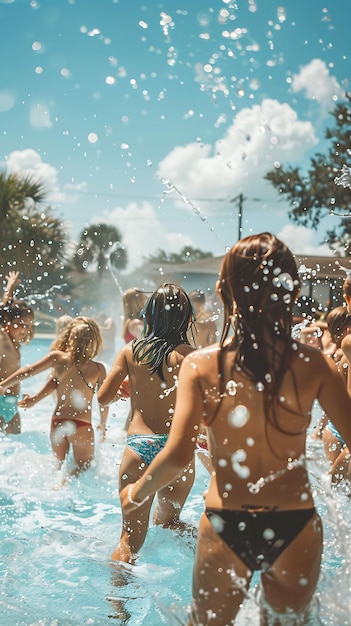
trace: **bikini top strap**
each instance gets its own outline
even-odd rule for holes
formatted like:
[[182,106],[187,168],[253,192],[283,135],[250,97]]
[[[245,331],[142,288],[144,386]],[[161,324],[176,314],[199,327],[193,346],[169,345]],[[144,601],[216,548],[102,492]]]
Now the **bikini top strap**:
[[79,368],[77,364],[75,364],[77,370],[82,379],[86,385],[89,389],[93,390],[94,393],[96,390],[96,385],[94,386],[89,380],[88,382]]

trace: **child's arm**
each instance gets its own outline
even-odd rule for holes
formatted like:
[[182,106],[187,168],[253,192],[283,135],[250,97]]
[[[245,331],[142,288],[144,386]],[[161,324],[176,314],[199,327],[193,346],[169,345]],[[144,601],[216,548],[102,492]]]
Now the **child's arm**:
[[12,374],[2,381],[0,387],[0,395],[4,395],[6,393],[7,389],[27,378],[35,375],[49,368],[55,367],[60,359],[60,351],[53,351],[35,363],[34,364],[25,366],[12,373]]
[[128,373],[127,363],[125,353],[126,350],[128,350],[128,346],[126,346],[117,354],[111,369],[101,386],[98,392],[98,400],[100,405],[105,406],[117,401],[121,396],[125,395],[120,388]]
[[20,282],[19,273],[18,271],[11,271],[6,277],[7,282],[6,286],[4,290],[2,301],[5,305],[10,299],[12,299],[14,295],[14,291]]
[[51,376],[46,382],[42,388],[35,394],[31,395],[25,394],[22,400],[18,401],[18,406],[21,408],[30,408],[47,396],[55,391],[57,387],[57,380]]
[[[101,431],[100,443],[106,440],[106,425],[109,412],[109,408],[104,406],[103,407],[99,402],[100,422],[96,428]],[[105,367],[102,363],[98,363],[100,373],[99,378],[97,382],[99,389],[104,381],[106,377],[106,371]]]

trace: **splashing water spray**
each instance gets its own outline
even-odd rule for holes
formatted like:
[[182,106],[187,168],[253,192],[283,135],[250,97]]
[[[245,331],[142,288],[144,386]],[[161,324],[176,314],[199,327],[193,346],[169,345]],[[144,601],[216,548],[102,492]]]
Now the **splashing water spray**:
[[351,188],[351,168],[347,166],[344,164],[341,171],[341,175],[339,177],[335,177],[333,182],[337,185],[343,186],[345,188]]
[[120,249],[123,249],[123,245],[118,241],[117,240],[110,248],[108,252],[105,256],[105,258],[107,262],[107,266],[110,273],[121,295],[124,293],[117,276],[112,266],[112,262],[111,259],[112,255]]

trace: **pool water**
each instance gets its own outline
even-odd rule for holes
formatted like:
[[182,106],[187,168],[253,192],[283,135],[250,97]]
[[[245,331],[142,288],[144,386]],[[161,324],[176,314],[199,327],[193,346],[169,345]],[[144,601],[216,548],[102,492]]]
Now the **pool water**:
[[[117,486],[119,465],[125,444],[124,422],[129,408],[129,402],[119,402],[111,407],[106,442],[99,444],[96,432],[96,457],[92,468],[62,488],[57,489],[60,477],[55,469],[49,439],[50,418],[54,404],[50,396],[31,409],[22,412],[22,433],[17,436],[0,436],[1,565],[0,626],[71,626],[116,624],[132,626],[154,626],[186,623],[186,606],[191,602],[191,576],[195,545],[195,531],[203,507],[202,494],[208,483],[208,474],[199,462],[196,467],[196,480],[181,517],[194,531],[182,534],[151,526],[136,566],[111,564],[110,555],[119,537],[121,517]],[[344,493],[331,493],[326,475],[327,468],[320,442],[310,439],[309,444],[309,464],[318,510],[323,516],[325,539],[325,552],[317,596],[320,603],[320,623],[330,626],[351,625],[350,578],[351,554],[349,499]],[[22,363],[33,362],[49,350],[50,340],[36,339],[22,350]],[[248,598],[236,624],[259,624],[254,589]],[[46,379],[46,372],[22,383],[22,392],[34,392]],[[95,405],[93,424],[98,424],[97,409]]]

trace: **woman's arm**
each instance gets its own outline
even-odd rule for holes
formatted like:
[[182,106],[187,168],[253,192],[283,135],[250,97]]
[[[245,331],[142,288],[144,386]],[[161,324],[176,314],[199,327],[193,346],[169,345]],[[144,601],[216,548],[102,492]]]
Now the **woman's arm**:
[[127,347],[124,347],[116,356],[110,371],[99,389],[97,396],[99,404],[103,406],[106,406],[118,400],[121,396],[118,392],[120,386],[128,373],[126,355]]
[[55,366],[59,360],[62,353],[58,351],[53,351],[35,363],[34,364],[25,366],[12,373],[12,374],[2,381],[0,387],[0,395],[4,395],[7,389],[27,378],[35,375],[47,369]]
[[183,360],[180,370],[175,411],[168,440],[162,451],[158,454],[137,483],[128,486],[122,490],[120,495],[123,508],[127,512],[137,508],[140,503],[174,480],[183,469],[187,467],[192,460],[203,413],[203,399],[198,378],[198,372],[193,359],[193,353]]

